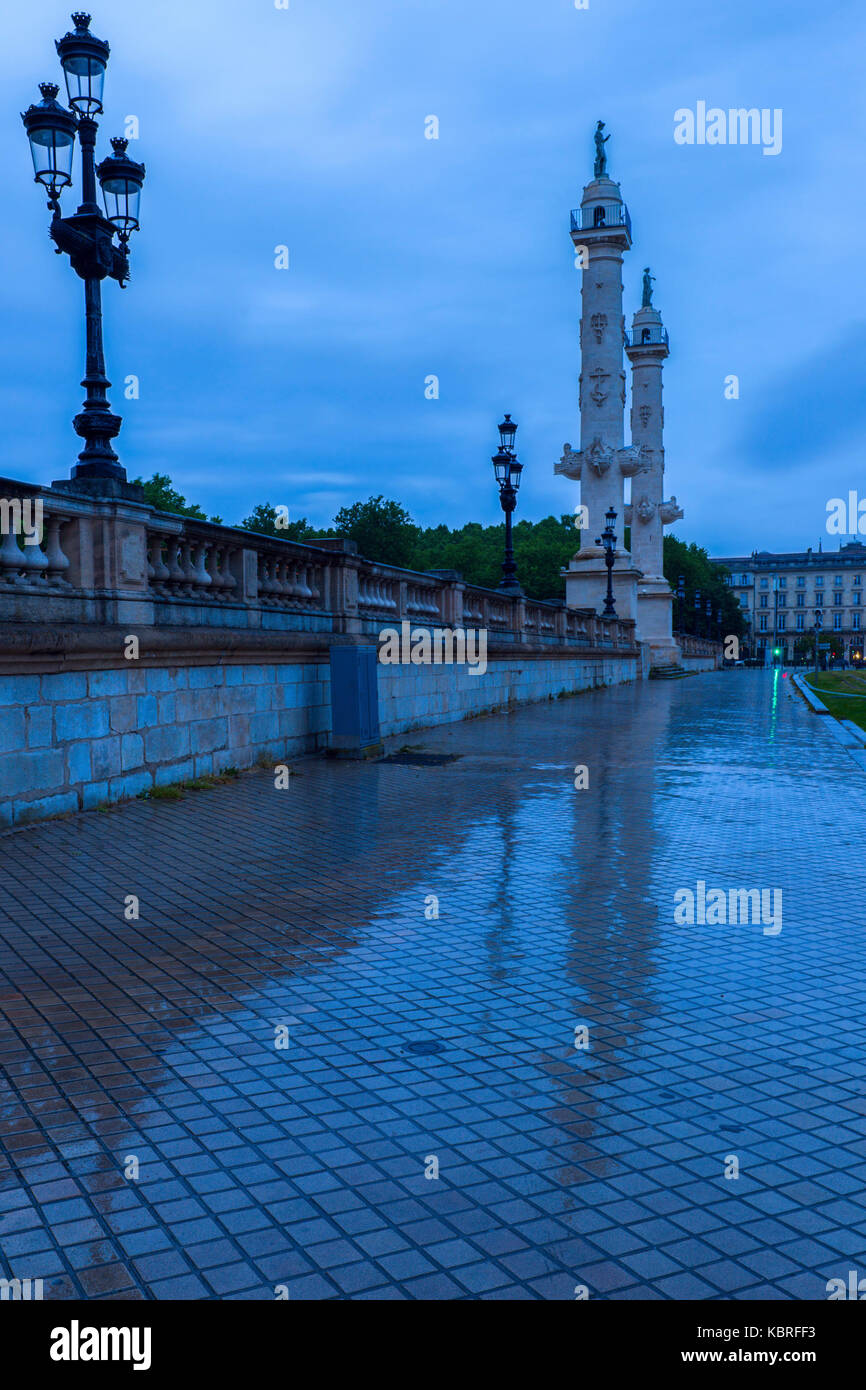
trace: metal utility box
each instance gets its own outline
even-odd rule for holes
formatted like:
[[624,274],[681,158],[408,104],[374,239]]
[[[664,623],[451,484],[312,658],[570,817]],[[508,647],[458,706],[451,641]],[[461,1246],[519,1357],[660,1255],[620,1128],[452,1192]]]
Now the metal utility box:
[[372,646],[339,645],[330,648],[331,730],[328,752],[340,756],[373,756],[382,750],[379,728],[378,701],[378,649]]

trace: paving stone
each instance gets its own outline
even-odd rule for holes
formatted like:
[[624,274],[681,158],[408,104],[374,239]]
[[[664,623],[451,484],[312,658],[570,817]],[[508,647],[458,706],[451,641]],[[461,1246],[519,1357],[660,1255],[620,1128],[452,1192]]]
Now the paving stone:
[[[600,1299],[822,1299],[827,1278],[866,1268],[864,973],[866,783],[845,751],[769,673],[748,671],[611,689],[418,733],[426,751],[462,755],[441,767],[303,760],[291,791],[277,791],[267,770],[175,802],[144,801],[0,834],[0,1068],[10,1087],[0,1130],[0,1275],[46,1276],[46,1298],[272,1299],[278,1283],[295,1299],[572,1299],[580,1282]],[[147,671],[148,694],[131,699],[95,682],[92,710],[75,675],[51,685],[70,741],[111,702],[111,735],[165,742],[156,702],[181,700],[210,722],[210,691],[197,678]],[[677,925],[674,893],[709,886],[782,890],[782,932],[765,936],[762,923]],[[590,790],[573,791],[574,764],[590,765]],[[140,898],[140,920],[122,919],[128,893]],[[125,1155],[139,1157],[139,1181],[124,1177]],[[278,703],[237,717],[271,721]],[[725,1177],[727,1155],[739,1157],[740,1178]],[[587,1026],[589,1047],[574,1048],[576,1026]],[[243,667],[224,683],[244,695]],[[430,893],[438,898],[438,918],[424,916]],[[198,745],[217,739],[208,721]],[[290,1045],[274,1046],[281,1023]]]

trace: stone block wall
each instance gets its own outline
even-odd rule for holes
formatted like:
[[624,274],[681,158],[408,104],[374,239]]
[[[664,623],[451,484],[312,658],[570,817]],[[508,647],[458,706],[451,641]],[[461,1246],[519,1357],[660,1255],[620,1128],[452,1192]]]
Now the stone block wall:
[[[275,762],[325,749],[330,731],[330,670],[326,650],[298,659],[153,665],[139,668],[134,661],[120,668],[0,676],[0,829],[119,800],[161,786],[233,767],[248,768],[264,757]],[[637,679],[637,656],[511,655],[490,659],[485,675],[472,676],[466,666],[378,666],[380,728],[383,737],[500,709],[512,704]]]
[[132,661],[127,668],[34,675],[4,675],[0,680],[0,827],[122,799],[151,788],[233,767],[249,768],[261,757],[297,756],[323,747],[330,721],[328,665],[320,662],[153,667],[137,669]]
[[484,675],[471,675],[468,666],[381,665],[379,669],[379,714],[381,735],[385,737],[415,729],[461,720],[479,714],[507,708],[511,704],[544,700],[551,696],[635,680],[638,676],[636,657],[603,659],[571,656],[545,658],[515,655],[506,659],[490,659]]

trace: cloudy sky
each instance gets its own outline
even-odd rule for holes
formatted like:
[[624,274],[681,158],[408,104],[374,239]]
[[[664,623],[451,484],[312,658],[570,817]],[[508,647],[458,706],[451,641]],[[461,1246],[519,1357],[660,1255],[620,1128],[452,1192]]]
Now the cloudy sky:
[[[581,11],[569,0],[298,0],[279,10],[273,0],[99,0],[91,28],[112,44],[99,155],[132,114],[141,124],[129,153],[147,163],[141,232],[134,240],[132,285],[105,284],[106,345],[113,404],[125,418],[118,448],[130,477],[164,471],[190,499],[234,522],[264,499],[325,525],[339,506],[379,492],[399,500],[423,523],[493,522],[500,515],[490,459],[503,409],[517,418],[524,478],[519,515],[537,518],[574,509],[579,486],[552,473],[564,440],[577,441],[579,279],[569,235],[569,216],[591,174],[593,124],[608,122],[610,168],[633,215],[634,247],[625,260],[626,316],[639,304],[641,268],[649,261],[673,349],[665,370],[667,488],[686,509],[675,533],[722,553],[818,544],[829,497],[866,490],[864,467],[864,82],[866,11],[854,0],[593,0]],[[83,396],[83,289],[65,260],[54,256],[18,113],[38,97],[36,82],[60,75],[52,41],[70,27],[65,5],[34,0],[3,15],[1,147],[5,202],[1,388],[7,428],[5,475],[41,483],[67,476],[80,446],[69,423]],[[783,150],[774,158],[755,146],[677,145],[673,113],[698,104],[783,110]],[[139,376],[140,400],[123,401],[123,379]],[[740,399],[725,400],[725,377],[739,377]],[[275,269],[275,246],[289,247],[289,270]],[[440,380],[439,400],[424,399],[428,375]],[[439,140],[425,139],[425,118],[438,117]]]

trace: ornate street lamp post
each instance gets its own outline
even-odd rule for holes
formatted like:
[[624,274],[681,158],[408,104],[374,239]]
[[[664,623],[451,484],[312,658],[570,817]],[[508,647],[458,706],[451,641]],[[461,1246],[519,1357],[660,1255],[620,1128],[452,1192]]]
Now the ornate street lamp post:
[[[59,89],[53,82],[39,85],[43,100],[21,116],[30,142],[36,180],[49,192],[48,205],[53,214],[49,232],[59,253],[67,253],[73,268],[84,282],[86,337],[85,403],[72,423],[85,444],[70,476],[78,488],[110,495],[133,495],[111,443],[121,428],[121,417],[112,413],[108,400],[102,330],[101,281],[110,276],[122,287],[129,277],[128,245],[131,232],[139,228],[138,209],[146,168],[126,155],[127,140],[112,139],[113,154],[95,166],[95,149],[98,126],[95,116],[102,113],[102,90],[110,45],[89,32],[90,15],[77,12],[71,16],[75,29],[56,43],[66,82],[70,111],[57,102]],[[80,139],[82,171],[82,201],[75,215],[61,218],[59,198],[64,188],[71,186],[72,159],[76,132]],[[104,217],[97,203],[96,180],[101,184],[105,208]]]
[[685,579],[683,575],[679,575],[678,580],[676,595],[678,602],[678,626],[680,631],[684,631],[684,613],[685,591]]
[[600,537],[596,538],[596,545],[603,545],[605,553],[605,562],[607,569],[607,590],[603,612],[603,616],[610,617],[617,617],[614,604],[612,579],[617,539],[615,529],[617,512],[611,507],[605,514],[606,525]]
[[499,485],[501,506],[505,516],[505,556],[502,566],[502,577],[498,586],[499,590],[514,596],[521,596],[523,591],[517,579],[512,537],[512,515],[517,505],[517,497],[523,466],[516,458],[514,443],[517,427],[507,413],[499,426],[500,448],[492,458],[496,479]]

